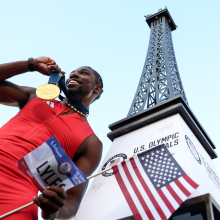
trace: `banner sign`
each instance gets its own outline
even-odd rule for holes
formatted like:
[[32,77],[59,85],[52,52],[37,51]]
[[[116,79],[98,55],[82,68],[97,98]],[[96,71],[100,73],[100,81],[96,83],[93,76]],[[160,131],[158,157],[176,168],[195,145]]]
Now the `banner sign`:
[[45,142],[40,146],[22,158],[17,162],[17,167],[30,178],[38,190],[42,191],[49,185],[57,185],[61,187],[66,190],[79,184],[87,181],[86,176],[77,168],[73,162],[68,156],[55,137],[53,136]]

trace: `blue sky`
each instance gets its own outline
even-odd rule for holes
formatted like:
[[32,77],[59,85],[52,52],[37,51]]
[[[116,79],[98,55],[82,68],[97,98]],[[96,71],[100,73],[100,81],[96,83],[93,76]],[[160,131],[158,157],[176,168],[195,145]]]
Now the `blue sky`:
[[[216,146],[216,152],[220,156],[220,149],[219,128],[220,118],[219,114],[220,106],[218,99],[220,77],[218,68],[220,47],[219,40],[220,33],[219,29],[220,25],[219,12],[220,4],[218,0],[202,1],[175,1],[171,0],[165,1],[161,0],[155,1],[141,0],[133,1],[129,0],[125,1],[104,1],[98,0],[90,1],[86,0],[76,1],[65,0],[61,1],[12,1],[1,1],[0,16],[1,33],[0,38],[0,61],[3,63],[20,60],[25,60],[30,57],[48,56],[54,59],[67,74],[79,66],[86,65],[93,67],[102,75],[104,83],[104,92],[101,99],[92,104],[88,120],[99,138],[102,140],[104,146],[103,157],[107,152],[112,142],[107,137],[108,125],[126,117],[135,93],[143,67],[148,46],[150,30],[145,20],[144,15],[156,13],[161,8],[167,7],[174,21],[178,27],[172,34],[177,62],[183,85],[190,107]],[[10,79],[17,84],[37,87],[47,82],[49,78],[33,71]],[[0,127],[17,113],[18,109],[10,107],[0,106],[1,115],[0,122]],[[214,159],[215,166],[220,171],[220,159]]]

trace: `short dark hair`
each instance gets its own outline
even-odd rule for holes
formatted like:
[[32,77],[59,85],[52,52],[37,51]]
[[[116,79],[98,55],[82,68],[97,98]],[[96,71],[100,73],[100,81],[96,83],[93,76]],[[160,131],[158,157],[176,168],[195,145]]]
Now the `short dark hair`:
[[95,75],[95,81],[96,85],[100,85],[102,88],[102,89],[99,93],[97,97],[95,98],[93,102],[101,97],[101,95],[103,92],[103,81],[99,73],[92,68],[88,66],[87,67],[94,71]]

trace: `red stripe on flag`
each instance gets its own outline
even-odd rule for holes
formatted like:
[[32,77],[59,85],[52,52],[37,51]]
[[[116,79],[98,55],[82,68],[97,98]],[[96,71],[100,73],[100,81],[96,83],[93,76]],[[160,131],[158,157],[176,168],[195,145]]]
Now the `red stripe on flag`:
[[126,161],[122,161],[121,163],[125,173],[134,191],[138,198],[138,199],[140,202],[145,212],[149,219],[153,220],[155,219],[148,207],[139,191],[132,177],[131,176],[131,175],[125,162]]
[[194,182],[194,181],[186,174],[182,176],[195,190],[199,185]]
[[113,166],[112,167],[112,168],[114,172],[115,176],[120,188],[121,188],[123,194],[133,214],[135,218],[135,220],[143,220],[138,211],[137,208],[134,203],[127,189],[119,172],[118,167],[117,165]]
[[169,184],[165,186],[176,201],[180,206],[183,202],[173,189],[170,185],[171,184]]
[[174,213],[175,209],[174,208],[167,198],[164,194],[162,190],[160,189],[157,191],[161,198],[164,202],[171,213],[171,214]]
[[17,163],[17,166],[24,174],[30,178],[31,178],[32,181],[36,187],[36,188],[42,192],[44,189],[39,183],[36,179],[33,174],[30,170],[28,165],[27,164],[25,159],[23,158],[25,157],[21,158]]
[[179,188],[187,197],[191,194],[182,184],[177,178],[175,181],[174,181]]
[[160,216],[162,220],[167,220],[167,218],[163,211],[155,199],[149,188],[146,183],[141,174],[135,162],[133,157],[132,157],[129,159],[134,170],[139,180],[148,196],[155,208]]

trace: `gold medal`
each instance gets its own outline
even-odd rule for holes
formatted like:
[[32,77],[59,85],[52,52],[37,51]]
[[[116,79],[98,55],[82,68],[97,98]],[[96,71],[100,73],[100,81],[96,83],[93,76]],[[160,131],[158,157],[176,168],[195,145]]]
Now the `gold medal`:
[[58,86],[54,84],[49,83],[47,84],[41,85],[41,86],[37,88],[36,93],[37,97],[41,99],[50,101],[55,99],[59,96],[60,92],[60,90]]

